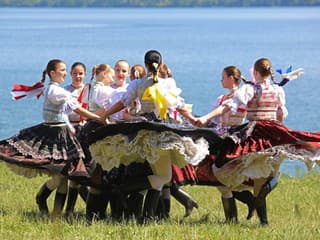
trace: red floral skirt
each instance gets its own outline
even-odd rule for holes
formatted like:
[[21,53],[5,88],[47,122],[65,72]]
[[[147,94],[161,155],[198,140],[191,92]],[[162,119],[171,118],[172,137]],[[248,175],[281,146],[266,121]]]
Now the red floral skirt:
[[216,156],[215,164],[213,168],[214,173],[218,180],[225,185],[233,187],[250,178],[260,178],[267,177],[271,174],[278,171],[280,164],[284,159],[299,160],[303,161],[309,168],[315,164],[319,164],[320,156],[319,152],[320,146],[320,132],[311,132],[291,130],[277,121],[267,121],[258,121],[249,123],[244,128],[240,128],[225,138],[225,142],[222,145],[222,149]]

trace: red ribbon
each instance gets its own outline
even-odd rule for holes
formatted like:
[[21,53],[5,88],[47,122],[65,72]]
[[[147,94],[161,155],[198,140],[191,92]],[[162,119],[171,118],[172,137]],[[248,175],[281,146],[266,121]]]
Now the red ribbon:
[[11,92],[13,99],[16,100],[20,99],[27,96],[30,97],[35,96],[38,98],[41,96],[45,87],[43,82],[40,81],[31,86],[16,84],[13,85]]

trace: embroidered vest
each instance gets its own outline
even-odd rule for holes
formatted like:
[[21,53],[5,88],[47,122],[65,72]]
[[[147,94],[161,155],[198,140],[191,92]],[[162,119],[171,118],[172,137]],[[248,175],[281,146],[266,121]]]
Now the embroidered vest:
[[[222,123],[222,126],[238,126],[244,123],[246,116],[246,110],[245,106],[241,105],[242,106],[239,106],[236,113],[234,114],[233,115],[230,111],[226,113],[221,116]],[[223,96],[220,100],[219,105],[221,105],[225,99],[225,96]]]
[[[70,91],[68,92],[72,92],[71,93],[72,98],[77,99],[79,98],[79,96],[81,93],[83,89],[83,87],[82,87],[78,89],[75,88],[71,85],[67,85],[65,88],[65,90]],[[72,123],[79,123],[80,119],[80,115],[72,111],[69,115],[68,118],[69,116],[69,121]]]
[[68,117],[63,111],[65,102],[57,105],[58,104],[53,104],[49,99],[47,96],[47,95],[49,88],[49,86],[46,90],[46,92],[43,107],[43,118],[45,122],[50,123],[64,122],[67,123],[68,121]]
[[92,96],[94,92],[95,91],[99,90],[97,89],[104,86],[103,83],[98,82],[94,82],[94,85],[92,87],[90,91],[88,105],[88,109],[90,112],[94,112],[98,110],[100,107],[97,103],[93,101]]
[[254,86],[255,90],[254,96],[247,104],[247,118],[249,121],[260,120],[276,120],[277,110],[279,106],[280,101],[279,100],[278,93],[275,88],[271,85],[268,86],[264,88],[263,89],[261,85],[258,84]]

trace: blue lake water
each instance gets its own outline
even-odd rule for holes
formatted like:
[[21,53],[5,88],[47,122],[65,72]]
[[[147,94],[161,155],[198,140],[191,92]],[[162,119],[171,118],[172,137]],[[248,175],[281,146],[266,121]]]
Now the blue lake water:
[[[319,96],[320,82],[320,8],[303,8],[228,8],[156,9],[66,9],[0,8],[0,128],[0,139],[7,138],[21,129],[41,122],[41,108],[42,100],[26,99],[15,102],[11,100],[10,91],[13,83],[31,84],[41,79],[41,74],[49,59],[61,57],[69,66],[76,61],[82,61],[87,65],[89,74],[94,64],[105,63],[112,65],[119,59],[126,59],[132,64],[143,63],[144,53],[150,49],[158,49],[163,55],[164,60],[170,67],[186,101],[193,104],[193,113],[203,114],[209,111],[216,97],[224,92],[220,85],[221,71],[225,66],[234,65],[240,67],[244,76],[250,77],[249,70],[257,58],[267,57],[272,60],[274,68],[286,69],[290,64],[294,68],[303,67],[306,71],[300,78],[285,86],[289,115],[285,122],[288,128],[311,131],[319,131],[320,125],[318,110],[320,106]],[[306,169],[298,162],[286,162],[282,165],[281,172],[292,175],[301,175]],[[65,81],[70,82],[70,77]]]

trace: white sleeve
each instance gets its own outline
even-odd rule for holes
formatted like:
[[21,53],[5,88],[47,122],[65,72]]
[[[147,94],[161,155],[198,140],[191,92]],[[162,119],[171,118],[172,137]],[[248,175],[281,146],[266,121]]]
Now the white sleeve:
[[167,81],[167,86],[169,90],[174,89],[176,89],[177,88],[175,79],[173,78],[168,78],[164,81]]
[[279,108],[282,110],[283,118],[286,118],[288,115],[288,111],[285,105],[286,103],[285,97],[285,93],[282,87],[278,86],[274,86],[277,87],[278,91],[279,99],[280,105],[279,103]]
[[285,93],[282,87],[276,86],[277,87],[279,96],[280,104],[281,108],[283,106],[285,106],[286,102],[285,97]]
[[127,90],[122,96],[120,99],[120,101],[125,105],[123,106],[127,107],[131,106],[132,102],[137,98],[138,98],[138,90],[137,92],[138,87],[141,82],[141,79],[136,79],[138,80],[131,81],[128,86],[127,89]]
[[103,108],[104,107],[104,103],[109,99],[112,94],[112,93],[114,90],[110,88],[104,87],[100,87],[96,89],[95,89],[93,93],[92,94],[92,101],[96,103],[99,107]]
[[70,92],[58,86],[51,86],[48,92],[48,96],[47,96],[50,101],[55,104],[60,104],[64,103],[65,104],[65,108],[64,106],[66,112],[70,112],[80,107],[81,106],[77,99],[73,98]]
[[248,101],[249,101],[253,98],[254,94],[254,88],[253,86],[249,84],[245,84],[237,90],[233,98],[228,99],[224,101],[223,102],[221,105],[226,106],[229,108],[232,113],[232,114],[236,114],[237,110],[238,110],[239,106],[243,105],[247,105]]
[[104,103],[103,101],[103,106],[105,110],[107,110],[116,103],[122,99],[123,95],[125,95],[125,91],[114,91],[109,98],[105,99]]
[[254,86],[250,84],[245,84],[236,91],[235,96],[237,98],[238,102],[242,104],[247,105],[247,104],[254,96]]

